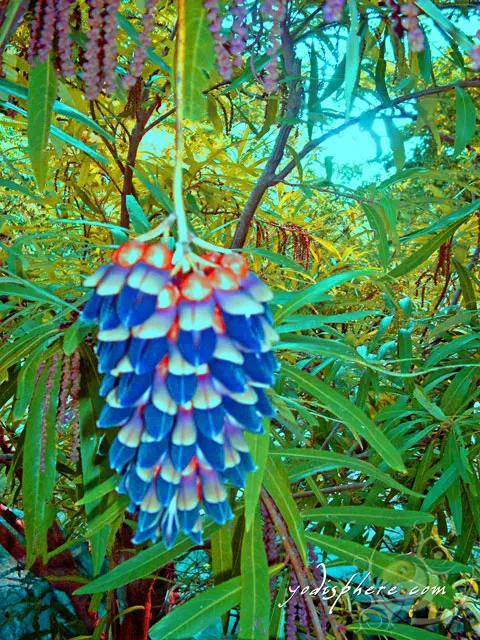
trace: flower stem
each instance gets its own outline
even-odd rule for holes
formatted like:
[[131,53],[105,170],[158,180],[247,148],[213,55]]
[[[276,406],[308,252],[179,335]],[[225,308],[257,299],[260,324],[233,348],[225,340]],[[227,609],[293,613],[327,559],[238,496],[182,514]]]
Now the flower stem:
[[177,237],[180,244],[186,245],[188,242],[188,232],[187,221],[183,198],[183,187],[182,183],[184,148],[183,118],[184,108],[184,75],[186,44],[186,0],[177,0],[178,16],[176,40],[175,85],[176,120],[175,155],[175,160],[173,186],[173,198],[177,224]]

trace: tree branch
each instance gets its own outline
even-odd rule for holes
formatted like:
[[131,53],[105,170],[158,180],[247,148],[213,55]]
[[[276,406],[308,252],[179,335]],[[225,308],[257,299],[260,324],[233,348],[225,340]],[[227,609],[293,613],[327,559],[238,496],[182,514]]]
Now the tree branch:
[[289,78],[289,93],[285,121],[281,126],[271,154],[247,201],[238,221],[231,245],[232,248],[240,248],[244,246],[254,214],[264,195],[275,177],[275,173],[283,157],[289,136],[293,127],[293,123],[301,105],[301,85],[298,80],[300,73],[300,62],[295,57],[293,41],[284,22],[282,33],[282,50],[287,74]]
[[[374,115],[386,109],[394,108],[405,102],[440,93],[453,90],[457,87],[480,87],[480,78],[474,78],[469,80],[460,81],[436,87],[433,87],[396,98],[389,103],[379,105],[371,109],[356,117],[349,120],[320,136],[310,141],[297,155],[297,159],[301,160],[309,153],[327,140],[341,133],[350,127],[357,124],[364,118],[370,115]],[[270,187],[283,181],[296,166],[296,162],[292,160],[272,179]]]

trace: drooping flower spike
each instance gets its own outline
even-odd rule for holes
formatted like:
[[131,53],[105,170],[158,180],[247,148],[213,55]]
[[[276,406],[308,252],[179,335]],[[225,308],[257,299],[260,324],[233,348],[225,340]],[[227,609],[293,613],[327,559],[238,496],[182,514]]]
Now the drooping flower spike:
[[263,418],[275,414],[265,389],[273,385],[277,362],[271,348],[277,338],[267,306],[272,296],[270,289],[248,268],[245,259],[239,254],[210,252],[199,256],[193,267],[177,268],[173,252],[164,244],[147,244],[132,240],[114,252],[111,264],[102,266],[84,282],[95,289],[83,312],[83,319],[99,323],[98,348],[99,370],[104,376],[100,392],[107,400],[97,423],[100,428],[121,427],[110,449],[110,464],[122,477],[118,490],[130,497],[129,511],[138,513],[138,527],[134,541],[138,543],[161,536],[167,547],[173,544],[180,529],[196,543],[201,543],[201,508],[220,525],[233,517],[225,489],[226,481],[243,488],[246,473],[255,469],[244,435],[245,431],[263,434]]

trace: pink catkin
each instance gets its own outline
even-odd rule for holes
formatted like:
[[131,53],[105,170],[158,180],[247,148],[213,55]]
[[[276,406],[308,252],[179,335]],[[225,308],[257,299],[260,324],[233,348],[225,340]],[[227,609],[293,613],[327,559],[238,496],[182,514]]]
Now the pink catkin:
[[286,592],[290,598],[287,604],[285,623],[285,640],[296,640],[297,636],[296,620],[298,603],[298,592],[294,592],[299,586],[296,575],[293,569],[290,570],[290,584],[289,586],[290,592]]
[[273,93],[278,90],[278,81],[280,76],[279,67],[279,53],[281,46],[282,23],[285,18],[286,9],[285,4],[285,0],[264,0],[260,7],[264,21],[271,24],[268,37],[269,41],[269,45],[266,50],[269,60],[265,68],[265,76],[263,82],[265,91],[269,94]]
[[235,35],[230,44],[230,50],[233,57],[233,66],[240,67],[243,61],[242,55],[245,50],[248,31],[244,24],[246,16],[246,9],[244,5],[244,0],[236,0],[230,10],[231,14],[234,18],[232,26],[232,33]]
[[107,11],[104,28],[105,32],[105,46],[103,64],[103,71],[106,87],[106,92],[110,95],[116,90],[116,81],[117,45],[117,38],[118,26],[116,16],[119,9],[119,0],[109,0],[107,7]]
[[[472,70],[476,71],[480,71],[480,44],[478,44],[470,51],[469,55],[472,61],[471,66]],[[476,33],[477,39],[479,39],[480,41],[480,28]]]
[[40,35],[42,30],[44,10],[46,4],[46,0],[38,0],[35,7],[35,11],[31,31],[31,35],[28,50],[27,57],[30,67],[34,65],[35,58],[37,54]]
[[122,80],[122,84],[125,89],[130,89],[135,85],[136,81],[140,76],[144,68],[147,57],[147,50],[151,43],[151,36],[155,27],[155,20],[156,0],[147,0],[146,5],[146,11],[142,19],[143,31],[139,36],[140,42],[140,46],[135,50],[132,63],[128,73]]
[[207,12],[207,22],[214,41],[214,49],[217,68],[220,75],[224,80],[230,80],[233,73],[233,65],[226,47],[227,41],[221,32],[222,28],[222,22],[218,0],[204,0],[204,7]]
[[42,63],[46,61],[52,50],[56,19],[56,11],[55,0],[46,0],[45,7],[43,13],[43,22],[38,41],[38,54],[37,63]]
[[89,0],[90,11],[89,12],[89,30],[87,33],[87,43],[85,53],[85,57],[84,72],[83,76],[85,84],[85,96],[88,100],[92,100],[96,98],[102,89],[102,79],[100,62],[102,55],[102,43],[101,38],[104,19],[105,0]]
[[72,354],[71,367],[71,372],[72,382],[70,394],[72,410],[72,444],[71,457],[72,461],[77,462],[79,459],[80,437],[79,412],[78,403],[79,403],[80,383],[80,355],[78,349]]
[[47,421],[53,386],[58,364],[60,357],[60,353],[54,353],[50,367],[48,370],[47,379],[45,385],[45,391],[42,404],[41,438],[40,457],[39,467],[42,474],[45,470],[45,458],[47,439]]
[[391,11],[390,17],[391,23],[391,27],[393,32],[398,38],[402,38],[405,31],[402,25],[401,8],[399,3],[395,0],[386,0],[385,4]]
[[70,78],[75,76],[75,68],[72,57],[72,45],[70,23],[70,12],[73,5],[73,0],[57,0],[56,5],[57,16],[56,27],[58,38],[58,54],[62,73],[65,77]]
[[326,1],[323,7],[323,12],[324,18],[327,23],[331,23],[340,22],[342,18],[345,5],[345,0],[326,0]]
[[406,4],[401,6],[402,18],[401,22],[403,27],[407,33],[407,36],[410,48],[412,52],[420,53],[424,50],[425,38],[423,31],[420,27],[418,18],[419,10],[415,4],[411,3]]

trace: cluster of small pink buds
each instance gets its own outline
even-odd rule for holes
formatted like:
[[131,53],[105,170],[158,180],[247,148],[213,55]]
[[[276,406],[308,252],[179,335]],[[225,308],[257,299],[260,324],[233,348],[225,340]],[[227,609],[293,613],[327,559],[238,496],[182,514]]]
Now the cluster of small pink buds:
[[[472,61],[471,68],[475,71],[480,71],[480,44],[478,44],[470,51],[469,55]],[[477,38],[480,40],[480,28],[476,33]]]
[[[277,538],[274,526],[269,514],[262,501],[261,503],[261,510],[263,521],[263,540],[267,558],[268,565],[271,566],[277,564],[280,560],[277,545]],[[273,594],[275,582],[275,578],[270,578],[270,596],[273,597]]]
[[51,364],[48,370],[47,378],[45,386],[45,393],[43,398],[42,409],[41,434],[40,461],[39,467],[42,474],[45,470],[45,455],[47,440],[47,422],[51,399],[53,386],[58,364],[60,357],[60,353],[55,353],[52,359]]
[[36,62],[41,63],[46,61],[52,49],[56,18],[56,13],[55,0],[40,0],[37,4],[35,14],[34,23],[32,27],[32,39],[28,53],[30,65]]
[[385,4],[391,11],[390,17],[391,27],[393,32],[398,38],[402,38],[405,32],[405,30],[402,24],[401,8],[399,2],[396,0],[386,0]]
[[220,13],[219,0],[205,0],[204,7],[207,12],[207,21],[213,38],[216,63],[220,76],[225,80],[230,80],[233,72],[233,65],[227,47],[227,39],[222,33],[222,19]]
[[264,0],[260,7],[264,22],[272,24],[269,30],[269,45],[266,50],[269,60],[265,68],[265,76],[263,82],[265,91],[270,94],[278,90],[279,70],[279,52],[281,45],[282,24],[285,18],[286,10],[286,4],[285,0]]
[[326,0],[323,9],[324,20],[328,23],[340,22],[342,18],[345,5],[345,0]]
[[122,84],[125,89],[129,89],[133,87],[140,76],[144,68],[145,62],[147,58],[147,50],[151,43],[151,38],[155,25],[155,19],[154,21],[156,0],[146,0],[146,11],[142,19],[143,31],[139,36],[140,42],[140,46],[135,50],[133,60],[128,73],[123,79]]
[[72,440],[71,459],[75,462],[79,460],[80,435],[79,412],[80,377],[80,354],[77,349],[72,355],[71,364],[71,388],[70,393],[72,412]]
[[298,590],[299,586],[297,577],[293,569],[290,570],[290,580],[288,597],[290,598],[287,604],[285,623],[285,640],[296,640],[297,634],[296,620],[298,608]]
[[233,61],[234,66],[241,66],[242,62],[242,55],[245,50],[248,31],[244,24],[246,16],[246,9],[244,5],[244,0],[236,0],[233,5],[230,11],[231,15],[233,15],[234,19],[232,26],[232,31],[235,36],[231,41],[230,46],[231,54],[234,56]]
[[75,69],[72,57],[72,43],[70,35],[70,11],[73,5],[73,0],[57,0],[56,5],[57,16],[56,25],[58,40],[58,51],[61,69],[62,73],[65,77],[70,78],[75,76]]
[[419,10],[417,6],[412,2],[406,4],[401,6],[402,18],[402,25],[407,33],[407,35],[411,51],[418,53],[423,52],[425,43],[425,35],[420,27],[418,18]]

